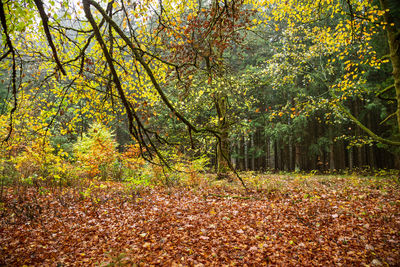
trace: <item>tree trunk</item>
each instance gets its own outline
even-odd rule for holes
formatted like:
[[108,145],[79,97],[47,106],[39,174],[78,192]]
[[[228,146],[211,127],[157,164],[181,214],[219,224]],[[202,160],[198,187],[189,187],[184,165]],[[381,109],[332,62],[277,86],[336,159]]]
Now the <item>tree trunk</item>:
[[275,160],[275,141],[270,138],[269,139],[269,159],[268,168],[272,169],[276,169]]
[[289,136],[288,153],[288,158],[289,160],[288,165],[288,169],[289,171],[293,171],[294,169],[294,156],[293,149],[292,138],[293,137]]
[[232,150],[233,154],[231,154],[231,161],[234,168],[237,169],[237,158],[236,158],[233,156],[238,154],[239,153],[235,150],[237,149],[237,145],[234,143],[232,144],[231,145],[231,152]]
[[229,169],[229,165],[228,160],[230,160],[229,145],[229,125],[226,120],[226,113],[227,105],[226,96],[221,94],[217,94],[215,101],[218,117],[218,129],[220,133],[219,137],[217,141],[217,173],[218,177],[222,177],[226,176]]
[[278,149],[278,140],[274,140],[274,167],[275,165],[274,169],[277,170],[279,169],[279,164]]
[[301,148],[299,144],[296,144],[295,147],[295,170],[296,172],[301,170]]
[[238,159],[239,165],[240,170],[244,170],[245,166],[244,168],[244,162],[243,158],[244,152],[244,142],[243,138],[244,138],[240,133],[239,136],[239,141],[238,145],[239,157]]
[[334,152],[334,144],[332,143],[330,144],[329,159],[329,168],[330,172],[333,172],[335,169]]
[[348,149],[349,161],[349,169],[352,170],[353,170],[353,147],[351,147]]
[[336,157],[336,162],[339,163],[339,167],[337,163],[336,166],[336,168],[343,170],[346,168],[346,161],[348,157],[348,155],[346,155],[346,148],[344,143],[342,142],[344,141],[340,141],[338,145],[337,145],[339,153],[335,153]]
[[[357,146],[358,147],[354,147],[354,148],[356,155],[356,166],[359,168],[361,168],[362,164],[362,148]],[[356,99],[354,102],[354,113],[357,118],[359,118],[360,110],[360,104],[361,104],[359,99]],[[361,133],[361,128],[358,126],[356,126],[355,129],[355,135],[358,139],[360,137]]]
[[270,167],[270,142],[269,138],[266,138],[265,141],[265,170],[268,170]]
[[396,117],[397,115],[398,132],[400,132],[400,51],[399,26],[394,19],[393,15],[392,10],[390,10],[391,6],[395,6],[398,5],[397,0],[393,0],[390,6],[390,0],[380,0],[382,10],[385,10],[389,9],[389,12],[384,12],[384,19],[386,23],[386,30],[388,41],[391,61],[393,69],[392,73],[394,80],[394,84],[396,95],[397,102]]
[[289,144],[285,144],[284,151],[284,158],[283,156],[284,164],[284,170],[286,171],[290,171],[290,164],[291,160],[290,155],[290,146]]
[[264,166],[265,160],[265,153],[261,153],[264,152],[264,146],[263,137],[261,132],[261,128],[258,128],[257,133],[257,148],[258,153],[256,154],[259,156],[255,159],[257,159],[257,170],[262,171],[266,170],[265,169],[265,164]]
[[[367,150],[368,152],[368,162],[367,162],[371,168],[371,169],[375,169],[376,167],[375,155],[374,150],[374,146],[372,146],[370,145]],[[368,116],[368,126],[371,130],[373,126],[371,113],[368,113],[367,118]]]
[[244,167],[247,172],[248,169],[248,145],[247,140],[245,132],[243,135],[244,145]]
[[220,138],[220,140],[217,146],[217,173],[220,177],[220,175],[225,175],[229,170],[229,166],[227,160],[229,160],[230,156],[229,150],[229,146],[228,133],[227,129],[223,129],[223,131],[222,132],[220,128],[221,133]]
[[255,133],[253,133],[252,135],[251,133],[250,140],[250,147],[252,152],[251,157],[251,170],[254,171],[255,169],[255,144],[254,140],[255,136]]
[[400,169],[400,156],[398,155],[394,155],[394,168],[396,169]]

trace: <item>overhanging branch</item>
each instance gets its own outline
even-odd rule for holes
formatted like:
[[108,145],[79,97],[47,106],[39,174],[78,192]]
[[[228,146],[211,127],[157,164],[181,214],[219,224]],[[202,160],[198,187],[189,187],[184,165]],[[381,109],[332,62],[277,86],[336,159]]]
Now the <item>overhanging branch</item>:
[[196,127],[190,122],[178,111],[174,107],[165,94],[160,85],[157,81],[149,65],[148,64],[139,53],[137,48],[135,46],[120,28],[107,14],[105,10],[96,2],[92,0],[84,0],[84,2],[87,2],[94,6],[101,14],[105,20],[109,23],[131,49],[137,61],[142,65],[150,79],[154,87],[166,106],[170,109],[173,114],[177,117],[192,130],[195,132],[208,132],[216,135],[221,134],[217,131],[212,129],[206,128],[200,128],[200,129]]
[[17,93],[16,78],[17,74],[16,67],[16,61],[15,57],[16,53],[13,44],[9,35],[6,18],[4,10],[3,2],[4,1],[0,0],[0,19],[3,30],[5,37],[7,47],[8,45],[9,51],[2,57],[2,61],[9,53],[11,53],[12,59],[12,72],[11,81],[13,100],[13,106],[10,112],[10,116],[9,129],[8,133],[3,142],[7,142],[11,136],[13,129],[13,115],[17,108]]
[[58,55],[57,50],[52,39],[48,23],[48,17],[44,9],[43,2],[40,0],[34,0],[36,6],[38,10],[43,24],[43,28],[46,36],[46,38],[53,53],[53,56],[58,68],[59,68],[63,75],[67,75],[59,59]]
[[389,139],[383,138],[374,133],[374,132],[364,125],[354,116],[351,113],[348,109],[341,104],[339,103],[337,103],[337,104],[341,111],[342,111],[355,123],[365,132],[376,141],[381,143],[384,144],[398,146],[400,146],[400,142],[398,141],[394,141]]

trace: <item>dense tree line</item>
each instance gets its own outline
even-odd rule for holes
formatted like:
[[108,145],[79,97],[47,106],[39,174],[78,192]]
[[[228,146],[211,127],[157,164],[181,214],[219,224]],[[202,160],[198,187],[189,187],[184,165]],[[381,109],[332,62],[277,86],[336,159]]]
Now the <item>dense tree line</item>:
[[25,149],[15,143],[31,146],[40,137],[46,145],[72,152],[72,144],[85,133],[93,122],[104,123],[115,130],[120,150],[128,143],[136,143],[141,155],[149,161],[167,165],[177,151],[193,157],[207,155],[218,174],[222,175],[235,167],[240,170],[338,170],[360,168],[399,168],[399,121],[400,116],[399,41],[396,34],[399,28],[399,8],[395,1],[324,1],[299,3],[295,1],[197,1],[184,3],[161,1],[136,2],[128,1],[54,1],[26,0],[17,2],[1,1],[2,46],[1,57],[2,84],[0,88],[2,136],[10,145],[2,154],[17,153]]

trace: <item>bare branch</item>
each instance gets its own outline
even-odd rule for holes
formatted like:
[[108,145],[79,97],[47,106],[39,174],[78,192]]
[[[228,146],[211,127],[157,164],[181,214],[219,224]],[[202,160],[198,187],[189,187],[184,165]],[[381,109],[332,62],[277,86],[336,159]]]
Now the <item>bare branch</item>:
[[9,129],[8,133],[3,142],[7,142],[11,136],[13,129],[13,115],[17,108],[17,93],[16,78],[17,74],[16,69],[16,61],[15,56],[16,54],[15,49],[10,38],[8,30],[6,18],[4,10],[3,2],[4,1],[0,0],[0,19],[4,34],[5,34],[6,44],[7,45],[12,56],[12,73],[11,80],[13,99],[13,107],[10,112],[10,116]]
[[40,0],[34,0],[38,10],[43,24],[43,28],[48,42],[52,50],[54,59],[58,67],[64,76],[66,73],[59,59],[57,52],[57,50],[52,39],[52,37],[49,29],[48,20],[49,20],[47,14],[46,14],[44,9],[43,2]]

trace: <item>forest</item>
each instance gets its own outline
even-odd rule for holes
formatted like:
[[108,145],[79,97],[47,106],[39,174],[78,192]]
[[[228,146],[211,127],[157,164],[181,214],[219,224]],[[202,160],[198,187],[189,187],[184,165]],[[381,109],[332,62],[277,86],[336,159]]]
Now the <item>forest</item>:
[[400,266],[400,5],[397,0],[19,0],[0,0],[0,266],[363,266]]

